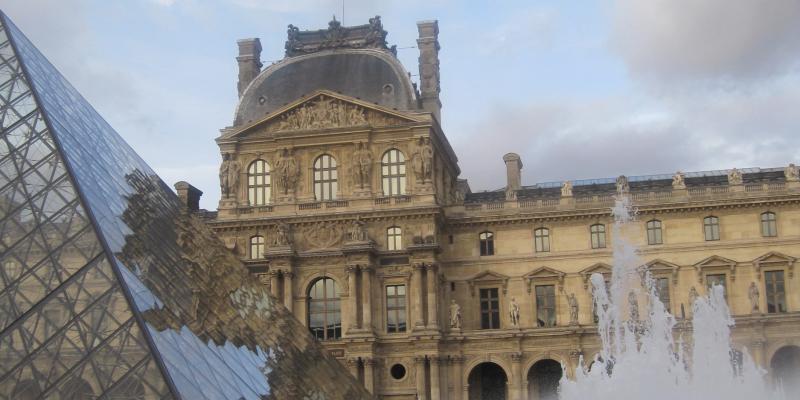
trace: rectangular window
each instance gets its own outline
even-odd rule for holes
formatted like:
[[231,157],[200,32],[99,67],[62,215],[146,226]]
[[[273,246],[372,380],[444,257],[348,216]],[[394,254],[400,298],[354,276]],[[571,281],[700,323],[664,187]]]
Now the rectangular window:
[[549,229],[545,228],[539,228],[534,231],[535,243],[535,252],[549,252],[550,250]]
[[387,328],[387,332],[391,333],[406,332],[406,298],[405,285],[391,285],[386,287]]
[[669,278],[655,278],[656,291],[659,299],[664,306],[666,311],[671,312],[670,302],[669,283]]
[[716,285],[723,285],[725,298],[727,299],[728,293],[727,289],[726,276],[725,274],[711,274],[706,276],[707,288],[711,288]]
[[[594,323],[598,323],[599,321],[599,317],[597,312],[596,305],[594,299],[594,291],[595,289],[593,285],[591,286],[592,294],[592,307],[593,319]],[[611,283],[609,279],[604,279],[605,285],[605,289],[607,298],[610,300],[611,296]]]
[[499,301],[498,290],[497,288],[489,288],[487,289],[480,289],[480,300],[481,322],[481,329],[500,329]]
[[784,271],[767,271],[765,274],[766,296],[768,313],[782,313],[786,312],[786,299],[784,275]]
[[761,226],[762,236],[767,237],[777,237],[777,224],[776,217],[775,213],[771,212],[766,212],[761,215]]
[[704,220],[704,233],[706,241],[715,241],[720,240],[719,223],[719,219],[716,217],[706,217]]
[[593,249],[606,248],[606,237],[605,226],[601,224],[595,224],[590,227],[591,245]]
[[535,288],[537,316],[537,327],[552,327],[556,325],[555,300],[555,294],[554,285],[537,285]]

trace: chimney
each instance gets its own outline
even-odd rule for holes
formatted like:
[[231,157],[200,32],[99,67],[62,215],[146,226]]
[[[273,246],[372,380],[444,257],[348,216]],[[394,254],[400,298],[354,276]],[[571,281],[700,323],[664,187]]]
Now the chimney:
[[437,120],[441,122],[440,116],[441,104],[439,97],[440,89],[440,74],[438,53],[440,49],[438,38],[439,33],[437,20],[431,21],[421,21],[417,23],[419,33],[419,37],[417,41],[420,54],[419,59],[419,68],[421,91],[421,100],[423,109],[434,114]]
[[259,38],[252,38],[248,39],[242,39],[237,41],[239,50],[239,54],[236,58],[239,68],[239,72],[237,88],[239,97],[241,97],[244,90],[247,86],[260,72],[262,65],[260,58],[262,49]]
[[515,153],[508,153],[503,156],[503,159],[506,165],[507,181],[506,191],[515,191],[521,189],[521,170],[523,166],[520,156]]
[[195,212],[199,210],[199,202],[203,192],[191,185],[187,182],[183,181],[178,181],[174,186],[177,192],[179,198],[184,207],[185,207],[191,212]]

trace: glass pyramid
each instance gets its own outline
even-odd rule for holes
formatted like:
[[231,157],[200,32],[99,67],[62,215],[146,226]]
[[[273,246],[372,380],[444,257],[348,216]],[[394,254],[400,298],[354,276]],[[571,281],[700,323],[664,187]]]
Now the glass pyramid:
[[42,55],[4,14],[0,16],[0,399],[171,399],[358,399],[371,397],[310,335],[307,330],[273,299],[201,221],[184,211],[176,196]]

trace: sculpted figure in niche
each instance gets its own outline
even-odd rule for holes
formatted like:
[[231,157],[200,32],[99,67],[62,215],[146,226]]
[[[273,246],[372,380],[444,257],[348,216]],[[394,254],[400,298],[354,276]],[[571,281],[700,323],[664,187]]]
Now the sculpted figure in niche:
[[429,139],[420,137],[417,147],[412,157],[412,167],[418,182],[426,182],[432,180],[433,156],[433,151]]
[[568,294],[568,303],[570,310],[570,325],[578,325],[578,302],[574,293]]
[[362,189],[369,186],[369,181],[371,173],[373,159],[370,151],[366,149],[363,142],[359,142],[353,156],[354,163],[353,166],[353,180],[356,185],[357,186]]
[[234,157],[229,153],[224,153],[222,163],[220,167],[219,176],[221,193],[224,198],[232,197],[235,193],[238,186],[238,182],[240,169],[238,162],[232,159]]
[[460,306],[456,303],[455,299],[451,299],[451,303],[449,307],[450,319],[450,328],[460,329],[462,324],[461,312]]
[[752,313],[758,313],[760,308],[759,307],[759,298],[760,294],[755,282],[751,282],[748,292],[748,297],[750,301]]
[[728,174],[728,181],[729,185],[741,185],[743,181],[742,174],[737,168],[733,168]]
[[621,194],[630,192],[629,191],[629,183],[627,177],[623,175],[620,175],[616,180],[616,187],[617,193]]
[[639,321],[639,309],[638,300],[636,294],[632,291],[628,293],[629,312],[630,316],[630,320],[635,321]]
[[784,172],[786,181],[793,182],[800,180],[800,172],[795,164],[791,163],[790,165],[785,168]]
[[690,289],[689,296],[690,305],[692,308],[694,304],[699,295],[695,287],[693,285]]
[[281,187],[285,195],[290,191],[294,191],[298,177],[299,172],[297,162],[286,147],[282,151],[281,155],[276,162],[276,169]]
[[565,181],[562,186],[561,189],[561,193],[562,197],[571,197],[573,194],[572,189],[573,191],[573,185],[571,181]]
[[273,243],[274,247],[285,247],[291,245],[291,237],[290,228],[288,224],[284,223],[279,223],[276,228],[276,232]]
[[360,220],[360,216],[357,219],[353,221],[348,231],[348,240],[355,242],[365,242],[369,241],[366,225],[363,221]]
[[520,306],[516,303],[515,298],[512,298],[510,303],[509,306],[509,312],[512,325],[516,327],[519,326],[520,310]]
[[684,178],[685,178],[684,174],[680,171],[678,171],[673,175],[673,179],[672,184],[673,189],[684,189],[686,188]]

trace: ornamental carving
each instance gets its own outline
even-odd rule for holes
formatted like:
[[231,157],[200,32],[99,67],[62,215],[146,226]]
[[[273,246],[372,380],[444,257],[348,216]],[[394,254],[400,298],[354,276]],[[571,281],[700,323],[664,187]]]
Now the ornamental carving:
[[306,227],[303,234],[310,248],[317,249],[324,249],[333,247],[341,241],[344,233],[343,225],[333,222],[325,222]]
[[295,131],[314,129],[338,128],[360,126],[384,126],[403,122],[402,121],[377,112],[370,112],[364,107],[324,95],[320,95],[316,98],[307,102],[284,113],[265,129],[267,133]]

